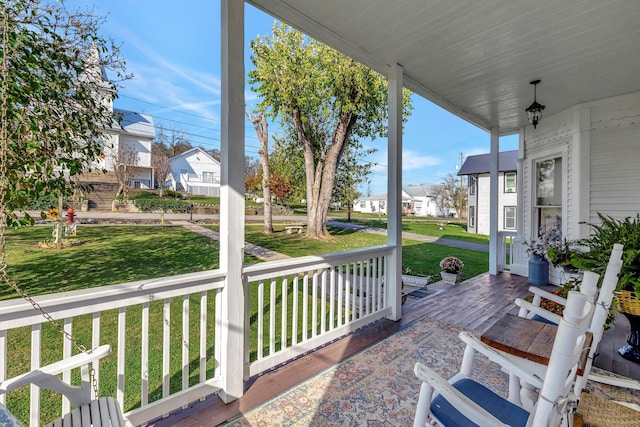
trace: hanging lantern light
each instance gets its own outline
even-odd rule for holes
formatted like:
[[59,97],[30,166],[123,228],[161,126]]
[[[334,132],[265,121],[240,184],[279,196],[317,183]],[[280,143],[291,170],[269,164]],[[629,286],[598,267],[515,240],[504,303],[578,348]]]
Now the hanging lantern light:
[[537,124],[540,122],[542,115],[545,106],[537,102],[536,97],[536,85],[540,83],[540,80],[535,80],[530,82],[530,84],[534,85],[534,100],[532,104],[524,110],[527,112],[529,122],[536,128]]

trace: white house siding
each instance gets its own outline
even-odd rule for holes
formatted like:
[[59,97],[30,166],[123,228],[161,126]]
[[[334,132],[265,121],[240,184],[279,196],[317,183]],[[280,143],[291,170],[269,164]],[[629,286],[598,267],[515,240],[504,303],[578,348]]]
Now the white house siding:
[[[565,160],[563,182],[563,234],[568,239],[576,239],[588,234],[589,228],[579,224],[582,220],[597,223],[599,212],[620,219],[637,214],[640,210],[640,182],[638,175],[640,160],[640,92],[611,98],[576,106],[550,117],[544,117],[537,130],[527,127],[523,138],[525,146],[525,160],[523,164],[523,187],[522,208],[525,214],[520,234],[526,241],[535,236],[534,223],[534,189],[533,170],[535,160],[563,155]],[[558,283],[564,279],[559,271],[554,271],[550,278],[553,283]]]
[[[217,197],[220,195],[220,163],[200,148],[195,148],[170,159],[172,171],[172,181],[171,186],[174,190],[179,188],[178,183],[180,183],[182,189],[192,194],[203,195]],[[205,182],[203,176],[204,172],[213,174],[213,182]]]
[[608,99],[590,106],[591,118],[591,153],[590,160],[591,170],[590,213],[589,222],[598,222],[597,212],[605,213],[616,218],[623,218],[636,215],[640,210],[640,92],[634,94]]
[[[470,232],[475,232],[479,234],[489,235],[490,203],[490,174],[481,174],[477,176],[476,195],[469,195],[469,206],[475,206],[476,212],[476,226],[474,230],[470,229]],[[517,193],[504,193],[504,173],[500,172],[498,180],[499,196],[498,221],[498,226],[499,230],[504,230],[504,206],[517,206]],[[516,224],[516,229],[520,225]]]
[[490,211],[489,200],[490,202],[490,191],[489,178],[484,174],[477,176],[476,193],[477,197],[476,212],[476,229],[478,234],[489,235]]

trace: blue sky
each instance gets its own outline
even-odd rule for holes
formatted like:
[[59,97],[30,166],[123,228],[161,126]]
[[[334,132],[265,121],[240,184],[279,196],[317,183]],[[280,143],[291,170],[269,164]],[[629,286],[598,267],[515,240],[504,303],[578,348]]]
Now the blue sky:
[[[127,72],[132,73],[135,78],[123,82],[115,107],[152,115],[157,125],[183,132],[194,146],[201,146],[207,149],[220,147],[220,35],[219,0],[189,0],[182,2],[159,0],[154,1],[104,0],[98,2],[83,0],[65,0],[67,7],[94,7],[97,13],[107,18],[101,32],[122,44],[121,52],[127,64]],[[403,185],[437,184],[449,173],[456,174],[461,152],[465,156],[489,152],[489,134],[438,107],[415,94],[413,98],[414,111],[405,126],[403,141]],[[379,150],[369,159],[379,164],[372,172],[369,185],[360,189],[364,193],[380,194],[386,192],[386,140],[366,142]],[[246,4],[245,39],[247,46],[255,36],[270,34],[275,19]],[[245,150],[247,155],[256,157],[259,144],[252,126],[247,121]],[[517,135],[501,138],[501,150],[517,149]],[[246,100],[250,108],[259,102],[247,86]],[[246,70],[251,67],[248,47],[246,53]],[[277,132],[276,127],[270,126],[270,133]]]

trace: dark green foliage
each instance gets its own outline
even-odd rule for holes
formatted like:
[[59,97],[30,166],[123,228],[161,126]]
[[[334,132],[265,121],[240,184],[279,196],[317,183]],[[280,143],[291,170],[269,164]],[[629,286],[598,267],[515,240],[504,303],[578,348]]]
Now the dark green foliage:
[[163,192],[163,197],[166,198],[180,199],[184,199],[184,196],[180,193],[176,191],[169,189],[164,189]]
[[[0,0],[0,57],[3,65],[0,69],[0,90],[2,110],[0,121],[2,147],[0,191],[4,218],[9,226],[32,221],[26,210],[33,200],[38,200],[42,195],[69,196],[73,189],[73,180],[69,178],[84,172],[91,161],[99,158],[103,151],[100,139],[102,132],[112,126],[114,118],[109,106],[116,93],[116,86],[103,78],[102,70],[109,69],[117,77],[123,77],[123,65],[116,46],[99,35],[99,28],[104,19],[95,16],[89,11],[67,10],[63,2],[44,2],[36,0]],[[15,214],[22,211],[23,217]]]
[[53,207],[58,207],[58,198],[52,194],[42,194],[33,199],[32,199],[26,208],[32,210],[40,210],[45,211]]
[[635,290],[636,295],[640,297],[640,214],[636,214],[636,218],[630,217],[619,220],[604,214],[598,213],[601,224],[586,223],[594,229],[589,237],[578,241],[579,244],[587,248],[588,252],[584,253],[574,253],[571,259],[571,265],[580,269],[592,271],[603,276],[605,271],[612,248],[615,243],[620,243],[624,245],[623,256],[623,264],[618,283],[618,289]]
[[129,197],[130,200],[153,199],[157,199],[158,195],[156,193],[149,191],[143,190],[135,192],[132,192]]
[[190,208],[190,203],[181,200],[171,199],[149,198],[141,198],[134,201],[136,207],[145,212],[156,211],[170,211],[174,213],[183,212],[188,212]]

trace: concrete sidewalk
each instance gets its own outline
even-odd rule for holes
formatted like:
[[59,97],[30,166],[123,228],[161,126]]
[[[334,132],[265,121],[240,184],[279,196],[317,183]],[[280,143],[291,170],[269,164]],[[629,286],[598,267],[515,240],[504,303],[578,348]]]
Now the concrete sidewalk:
[[[248,242],[245,242],[244,247],[245,253],[265,261],[272,261],[285,259],[289,259],[290,257],[284,254],[269,250],[269,249],[252,244]],[[214,240],[219,240],[219,232],[214,231],[199,225],[182,220],[171,221],[173,224],[181,226],[191,231],[202,235]]]
[[[487,252],[489,252],[489,245],[487,244],[476,243],[459,240],[422,235],[403,231],[402,233],[402,237],[408,239],[430,243],[433,243],[447,246],[473,250]],[[367,227],[358,224],[346,223],[341,221],[329,220],[326,225],[333,227],[365,232],[387,236],[387,229]]]

